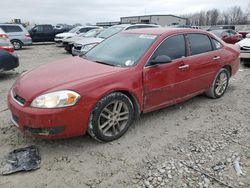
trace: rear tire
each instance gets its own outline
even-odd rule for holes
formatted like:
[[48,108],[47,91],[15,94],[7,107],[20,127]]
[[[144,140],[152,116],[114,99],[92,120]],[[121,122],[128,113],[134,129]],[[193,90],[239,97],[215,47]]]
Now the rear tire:
[[224,68],[222,68],[217,74],[213,82],[212,86],[205,94],[209,97],[215,99],[222,97],[226,91],[229,83],[230,74],[228,70]]
[[23,45],[23,43],[21,41],[17,40],[12,40],[11,42],[15,50],[18,50],[22,49]]
[[99,101],[93,111],[92,111],[88,126],[88,132],[92,137],[98,141],[102,141],[107,142],[112,141],[120,137],[126,132],[133,121],[134,117],[134,110],[133,105],[130,99],[124,94],[119,92],[115,92],[108,95]]

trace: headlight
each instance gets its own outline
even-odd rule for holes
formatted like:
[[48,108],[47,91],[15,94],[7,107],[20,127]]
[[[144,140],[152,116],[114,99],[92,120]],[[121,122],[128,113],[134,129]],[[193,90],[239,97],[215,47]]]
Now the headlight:
[[94,44],[89,44],[82,47],[81,51],[87,52],[99,43],[92,43]]
[[80,96],[79,94],[73,91],[65,90],[61,90],[63,91],[58,91],[50,93],[49,93],[39,96],[32,101],[31,106],[31,107],[42,108],[57,108],[71,106],[75,105],[78,100],[79,100]]

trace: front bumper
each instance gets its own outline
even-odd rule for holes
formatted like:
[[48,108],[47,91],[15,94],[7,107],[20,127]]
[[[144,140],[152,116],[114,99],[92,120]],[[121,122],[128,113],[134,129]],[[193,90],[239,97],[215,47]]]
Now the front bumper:
[[240,58],[245,59],[250,59],[250,50],[241,50],[240,57]]
[[55,109],[45,109],[33,108],[28,105],[22,106],[15,101],[9,92],[8,99],[8,106],[11,113],[11,119],[14,125],[16,125],[21,131],[32,135],[36,137],[46,139],[50,139],[67,138],[82,135],[86,133],[88,120],[88,110],[82,107],[82,105]]
[[55,38],[54,40],[56,44],[56,46],[61,47],[63,46],[63,42],[61,41],[64,40],[60,38],[59,40],[59,38]]

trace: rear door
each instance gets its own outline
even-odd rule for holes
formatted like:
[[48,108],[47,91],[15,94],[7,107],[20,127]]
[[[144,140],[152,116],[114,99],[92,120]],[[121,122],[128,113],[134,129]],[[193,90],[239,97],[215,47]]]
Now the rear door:
[[[190,79],[191,72],[190,72],[188,63],[186,65],[186,54],[187,54],[185,38],[183,34],[172,36],[163,41],[153,54],[150,59],[148,63],[145,67],[143,71],[144,95],[144,108],[145,112],[153,110],[165,106],[170,105],[174,103],[190,93],[189,89]],[[151,66],[149,62],[153,59],[160,55],[164,55],[169,56],[172,60],[172,62],[164,64]]]
[[44,25],[43,28],[44,35],[44,39],[42,39],[46,42],[54,41],[55,34],[54,29],[52,25]]
[[214,79],[214,77],[220,66],[221,62],[221,58],[220,51],[216,50],[214,50],[211,39],[208,35],[199,33],[192,33],[186,35],[189,42],[190,54],[186,59],[187,64],[191,65],[190,66],[191,75],[190,86],[191,95],[195,95],[196,94],[204,91],[208,89],[211,85]]

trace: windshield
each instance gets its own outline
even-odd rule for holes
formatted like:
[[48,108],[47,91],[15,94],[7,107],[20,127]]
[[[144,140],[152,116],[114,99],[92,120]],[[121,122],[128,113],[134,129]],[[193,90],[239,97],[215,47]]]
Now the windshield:
[[222,35],[223,31],[219,30],[214,30],[210,32],[212,32],[212,33],[219,37]]
[[99,44],[87,53],[84,57],[84,58],[97,62],[114,66],[127,67],[129,67],[135,65],[140,58],[145,54],[148,49],[156,39],[157,35],[132,34],[125,33],[122,33],[115,35]]
[[87,37],[94,37],[101,31],[98,29],[95,29],[91,30],[83,34],[82,36]]
[[125,27],[117,26],[115,27],[110,27],[101,32],[99,35],[97,35],[98,38],[102,38],[105,39],[123,30],[124,28]]
[[79,27],[75,27],[68,32],[70,33],[76,33],[74,32],[78,31]]

